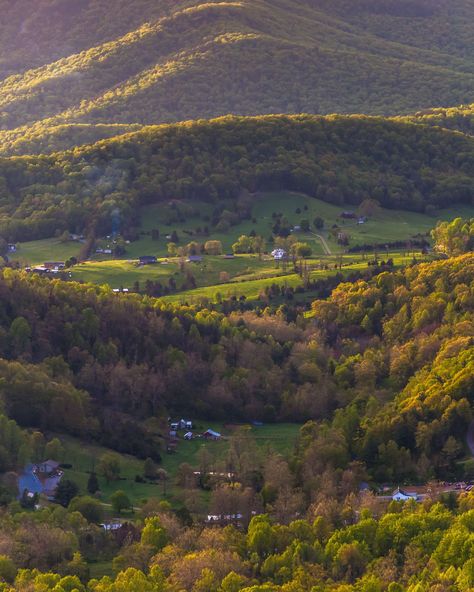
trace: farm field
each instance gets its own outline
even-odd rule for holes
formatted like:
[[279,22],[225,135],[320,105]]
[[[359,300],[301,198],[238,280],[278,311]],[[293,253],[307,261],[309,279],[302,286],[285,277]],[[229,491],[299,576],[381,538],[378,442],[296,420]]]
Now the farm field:
[[[474,217],[474,206],[459,206],[438,211],[434,216],[401,210],[392,210],[382,209],[372,218],[362,225],[353,220],[344,220],[339,217],[343,210],[355,211],[356,207],[345,205],[337,206],[302,194],[290,192],[259,193],[255,198],[252,214],[253,220],[245,220],[224,232],[213,230],[209,237],[186,235],[184,231],[192,232],[206,225],[205,217],[211,214],[213,207],[209,204],[190,204],[199,209],[199,217],[188,217],[185,222],[166,223],[167,211],[162,205],[148,206],[142,209],[142,232],[150,232],[155,228],[160,229],[160,238],[156,242],[146,235],[127,246],[127,255],[130,259],[147,253],[162,257],[167,256],[167,237],[174,229],[178,234],[183,245],[193,239],[202,242],[209,238],[222,241],[224,252],[230,252],[232,245],[240,235],[254,231],[268,240],[274,221],[272,213],[280,213],[287,218],[291,225],[299,225],[302,219],[310,220],[311,225],[316,215],[324,219],[325,227],[321,233],[329,243],[333,252],[340,252],[344,250],[329,234],[329,230],[335,223],[351,236],[350,246],[365,244],[383,243],[398,240],[407,240],[415,235],[428,233],[436,224],[438,220],[449,220],[458,217]],[[295,235],[301,240],[310,242],[314,255],[324,255],[320,242],[313,232],[307,233],[299,232]]]
[[[381,209],[363,224],[339,217],[344,207],[351,210],[350,206],[336,206],[298,193],[276,192],[255,195],[251,220],[245,220],[223,232],[212,228],[206,237],[201,231],[211,217],[214,205],[206,203],[181,203],[182,213],[178,213],[167,204],[153,205],[142,208],[140,239],[126,245],[127,252],[122,258],[108,259],[102,255],[96,255],[89,261],[74,266],[71,271],[73,280],[98,284],[106,284],[115,289],[136,287],[136,281],[142,290],[147,281],[158,282],[165,286],[172,282],[179,293],[165,297],[172,301],[206,298],[215,298],[218,292],[223,296],[241,295],[255,299],[263,289],[276,281],[295,288],[303,282],[297,275],[281,268],[268,256],[259,259],[256,255],[240,255],[231,260],[221,256],[204,256],[201,263],[185,264],[176,257],[168,257],[167,244],[173,230],[178,234],[181,246],[193,240],[202,243],[209,239],[222,241],[223,253],[229,253],[233,244],[240,235],[255,232],[267,240],[267,252],[272,249],[270,241],[275,213],[282,214],[292,226],[298,226],[304,218],[312,224],[316,216],[323,218],[326,226],[319,232],[332,254],[326,254],[322,242],[313,226],[310,232],[295,231],[296,239],[311,244],[312,256],[306,260],[308,265],[316,267],[325,264],[332,268],[342,254],[347,272],[367,265],[359,254],[345,254],[346,247],[340,246],[330,231],[335,224],[350,237],[349,246],[382,244],[390,242],[408,240],[418,235],[426,236],[441,218],[447,220],[460,216],[467,218],[474,216],[474,207],[464,206],[438,211],[435,216],[404,211]],[[57,238],[19,244],[15,258],[23,265],[41,264],[48,260],[63,261],[79,252],[80,244],[76,242],[61,243]],[[136,260],[143,255],[154,255],[162,259],[157,265],[139,266]],[[328,275],[329,271],[312,271],[311,277]],[[152,229],[159,229],[159,240],[151,240]],[[389,255],[398,258],[400,264],[406,262],[401,253],[393,253]],[[99,241],[100,246],[109,246],[109,241]],[[388,257],[384,249],[379,256]]]
[[10,258],[19,261],[22,266],[35,265],[40,265],[47,261],[65,261],[71,257],[77,256],[82,245],[78,242],[72,241],[66,242],[62,242],[55,238],[21,243],[17,244],[17,253],[10,255]]
[[[199,438],[187,441],[182,438],[184,432],[180,432],[180,437],[176,452],[172,454],[162,453],[162,462],[158,465],[168,473],[165,488],[161,482],[151,483],[137,483],[134,477],[143,475],[143,461],[129,455],[114,453],[120,457],[121,471],[119,481],[107,483],[99,474],[99,481],[103,502],[107,504],[112,493],[120,488],[128,495],[134,506],[140,506],[144,500],[152,498],[166,499],[179,506],[181,490],[176,484],[176,476],[179,466],[183,463],[187,463],[197,469],[199,468],[199,453],[202,448],[207,448],[211,462],[211,470],[225,471],[225,457],[229,447],[229,439],[239,426],[226,426],[217,422],[203,422],[198,420],[195,425],[195,432],[199,433],[211,428],[222,434],[224,439],[216,442],[208,441]],[[87,482],[90,472],[96,468],[100,456],[109,450],[100,446],[87,443],[69,436],[59,436],[64,448],[64,462],[71,464],[73,468],[65,470],[65,477],[76,482],[83,494],[87,494]],[[298,438],[300,424],[281,424],[266,424],[258,427],[247,424],[249,436],[253,438],[264,455],[271,449],[284,455],[290,455]]]
[[166,285],[172,276],[178,287],[186,280],[186,276],[191,273],[195,279],[198,286],[217,284],[221,281],[220,274],[226,272],[233,278],[255,273],[271,275],[282,273],[277,269],[274,260],[268,258],[260,260],[256,255],[240,255],[232,259],[226,259],[221,256],[204,256],[202,263],[186,263],[181,271],[179,258],[166,258],[153,265],[139,266],[136,260],[113,260],[91,261],[76,265],[72,270],[72,279],[99,284],[106,283],[115,288],[124,287],[131,288],[135,281],[143,283],[148,280],[159,281]]
[[[290,288],[296,288],[304,285],[304,280],[296,272],[283,275],[257,279],[249,279],[193,289],[162,297],[164,301],[168,302],[198,304],[203,300],[214,301],[231,297],[245,296],[246,299],[258,299],[265,289],[275,284]],[[360,255],[340,255],[340,257],[328,257],[321,260],[328,265],[330,269],[316,269],[310,272],[309,276],[310,280],[323,279],[339,273],[346,274],[367,269],[367,259]],[[407,254],[399,252],[383,252],[382,258],[392,258],[396,267],[412,263],[414,253],[419,261],[425,258],[420,252]],[[318,265],[320,260],[308,260],[308,264]],[[342,261],[342,269],[334,268]]]
[[[218,256],[204,256],[201,264],[186,263],[182,272],[177,258],[166,259],[166,264],[159,263],[155,265],[138,266],[136,261],[113,260],[78,264],[72,268],[72,280],[111,286],[114,289],[133,289],[135,282],[139,282],[139,288],[143,289],[148,281],[159,282],[166,287],[171,279],[175,282],[178,291],[168,296],[162,296],[164,300],[174,302],[197,302],[202,299],[216,300],[220,297],[243,296],[249,299],[256,299],[266,287],[276,284],[294,288],[303,285],[303,278],[292,271],[293,267],[289,262],[285,268],[267,257],[260,259],[254,255],[240,255],[231,260]],[[328,277],[339,272],[346,273],[367,268],[368,257],[361,254],[340,254],[329,257],[309,258],[305,261],[312,270],[309,275],[311,280]],[[384,251],[378,254],[382,258],[392,258],[395,265],[400,266],[411,262],[415,253],[419,261],[424,257],[420,252],[412,251],[408,254],[396,251]],[[189,279],[191,273],[197,288],[190,288],[185,284]],[[336,268],[342,262],[342,271]]]

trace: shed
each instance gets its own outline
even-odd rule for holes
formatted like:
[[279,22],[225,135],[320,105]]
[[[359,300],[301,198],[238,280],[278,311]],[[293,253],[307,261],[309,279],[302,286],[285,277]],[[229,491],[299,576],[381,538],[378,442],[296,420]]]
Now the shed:
[[203,437],[210,440],[218,440],[222,437],[221,434],[211,429],[207,429],[203,434]]
[[139,258],[139,262],[141,265],[145,265],[156,264],[157,262],[157,258],[156,256],[146,255],[144,256],[140,256]]

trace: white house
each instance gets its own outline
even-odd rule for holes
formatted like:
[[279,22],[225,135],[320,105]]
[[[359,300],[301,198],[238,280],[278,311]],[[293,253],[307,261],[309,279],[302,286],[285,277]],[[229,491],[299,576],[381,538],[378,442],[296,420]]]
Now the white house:
[[287,254],[285,250],[280,248],[277,248],[271,252],[271,254],[274,258],[276,260],[281,260],[285,258],[286,258]]
[[397,487],[397,489],[393,492],[392,496],[392,500],[395,501],[407,501],[412,499],[416,501],[418,500],[418,494],[414,492],[407,492]]

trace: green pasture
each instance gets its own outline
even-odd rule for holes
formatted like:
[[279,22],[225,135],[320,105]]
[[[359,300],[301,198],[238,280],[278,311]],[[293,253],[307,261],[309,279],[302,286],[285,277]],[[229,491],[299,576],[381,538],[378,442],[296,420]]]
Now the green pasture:
[[[72,268],[72,279],[79,281],[109,285],[113,288],[132,288],[137,280],[142,290],[146,280],[158,281],[165,285],[172,277],[181,293],[168,298],[175,301],[185,298],[215,298],[218,291],[223,297],[238,295],[254,298],[267,286],[276,281],[295,287],[301,284],[301,279],[276,265],[269,255],[260,259],[256,256],[242,255],[230,260],[223,257],[204,256],[202,263],[182,265],[178,258],[167,258],[167,238],[174,230],[179,234],[181,246],[192,240],[203,242],[208,239],[221,240],[224,253],[231,252],[231,247],[240,235],[255,232],[269,240],[274,222],[273,213],[280,213],[287,218],[291,225],[300,225],[302,219],[309,219],[311,226],[316,215],[324,219],[326,227],[320,231],[296,232],[295,237],[310,244],[314,253],[307,263],[324,262],[332,267],[336,257],[342,254],[346,248],[339,246],[330,231],[335,223],[350,237],[350,246],[366,244],[370,245],[410,239],[420,234],[425,235],[435,226],[438,220],[474,216],[474,207],[462,206],[438,211],[435,216],[404,211],[382,209],[372,218],[360,225],[354,220],[344,220],[339,217],[343,209],[356,210],[348,206],[337,206],[301,194],[288,192],[276,192],[254,195],[253,220],[244,220],[224,233],[213,229],[208,237],[191,235],[198,227],[211,226],[206,219],[212,214],[213,205],[206,203],[185,203],[195,211],[183,221],[169,224],[169,204],[156,204],[142,208],[140,239],[127,245],[127,253],[121,259],[107,259],[102,254]],[[63,261],[79,253],[80,244],[76,242],[61,243],[57,238],[18,244],[18,253],[13,257],[25,265],[43,263],[48,260]],[[155,255],[162,259],[157,265],[138,266],[137,261],[140,255]],[[183,292],[183,285],[190,272],[196,281],[196,289]],[[324,236],[332,255],[326,255],[316,232]],[[349,255],[351,267],[356,269],[359,255]],[[151,238],[151,229],[160,229],[160,238],[156,241]],[[387,256],[383,250],[378,250],[381,257]],[[267,252],[273,248],[267,241]]]
[[[233,425],[226,426],[221,423],[196,420],[194,432],[199,433],[211,428],[221,433],[224,438],[220,441],[207,441],[201,437],[188,441],[182,438],[184,432],[180,432],[180,438],[175,452],[170,454],[162,450],[162,462],[159,466],[167,471],[168,477],[165,488],[162,482],[150,483],[135,483],[135,475],[143,476],[143,461],[132,456],[119,453],[121,467],[120,480],[108,483],[98,474],[103,503],[107,504],[113,492],[120,489],[126,492],[134,506],[138,506],[146,499],[155,498],[166,499],[179,504],[180,490],[176,483],[177,468],[184,462],[198,469],[200,449],[207,448],[211,462],[211,470],[225,471],[225,459],[229,444],[229,439],[239,426]],[[67,436],[59,436],[64,448],[63,462],[71,464],[73,468],[65,470],[65,477],[77,483],[82,494],[87,494],[87,482],[91,471],[96,470],[100,457],[109,449]],[[287,456],[292,453],[299,433],[300,425],[287,423],[280,424],[267,424],[258,427],[247,424],[249,436],[254,438],[263,456],[271,449]]]
[[[299,225],[302,219],[309,219],[312,233],[295,233],[300,240],[308,241],[313,249],[313,254],[318,256],[325,254],[314,232],[324,235],[333,252],[344,250],[330,234],[331,227],[336,224],[351,237],[350,245],[382,243],[409,239],[418,234],[425,234],[435,226],[438,220],[450,220],[456,217],[474,217],[474,206],[459,206],[438,211],[434,216],[401,210],[392,210],[382,209],[364,224],[359,225],[356,220],[344,220],[339,217],[343,210],[357,211],[355,206],[330,204],[302,194],[282,191],[255,195],[252,216],[255,221],[245,220],[224,232],[211,229],[210,236],[185,234],[185,230],[192,234],[198,228],[210,224],[203,219],[212,212],[213,205],[205,203],[198,203],[199,216],[190,217],[184,222],[167,223],[163,205],[157,204],[142,208],[141,225],[142,232],[150,232],[154,228],[159,229],[160,237],[158,241],[152,240],[150,235],[146,235],[127,246],[127,256],[132,258],[150,254],[163,257],[167,255],[167,236],[175,230],[178,234],[182,245],[194,240],[204,242],[209,239],[220,240],[223,245],[224,252],[230,252],[232,245],[241,234],[249,234],[253,230],[267,240],[271,235],[274,222],[273,213],[282,213],[292,226]],[[316,231],[312,224],[317,215],[325,220],[325,228],[321,231]],[[267,242],[267,249],[271,251],[271,245]]]
[[[185,291],[167,296],[162,297],[163,301],[178,303],[198,304],[204,301],[217,301],[228,298],[244,296],[248,299],[258,299],[265,289],[275,284],[286,287],[296,288],[303,285],[304,281],[297,273],[291,273],[292,266],[288,265],[289,273],[256,279],[249,278],[218,285],[212,285]],[[308,265],[318,266],[322,264],[327,264],[329,269],[314,269],[309,273],[310,280],[323,279],[339,273],[348,274],[354,271],[367,269],[370,256],[365,256],[361,254],[341,254],[336,256],[317,259],[311,259],[307,261]],[[399,267],[411,263],[415,254],[418,261],[422,261],[423,257],[420,252],[407,254],[400,252],[380,252],[380,258],[392,258],[395,266]],[[339,263],[343,264],[339,270]]]
[[10,255],[10,259],[19,261],[22,266],[35,265],[39,265],[49,261],[58,261],[63,262],[73,256],[77,256],[82,245],[77,241],[62,242],[55,238],[20,243],[17,244],[17,252]]
[[222,272],[226,272],[231,280],[252,276],[254,273],[258,276],[268,276],[277,275],[282,272],[276,265],[273,259],[268,257],[260,259],[254,255],[240,255],[232,259],[226,259],[222,256],[203,256],[203,261],[199,263],[185,263],[182,270],[179,258],[166,258],[153,265],[139,266],[137,260],[115,260],[89,261],[72,267],[72,280],[87,282],[98,284],[108,284],[114,288],[131,288],[135,281],[139,281],[142,288],[147,280],[158,281],[166,285],[172,276],[179,289],[190,272],[193,276],[198,286],[204,286],[218,284],[223,281],[220,276]]

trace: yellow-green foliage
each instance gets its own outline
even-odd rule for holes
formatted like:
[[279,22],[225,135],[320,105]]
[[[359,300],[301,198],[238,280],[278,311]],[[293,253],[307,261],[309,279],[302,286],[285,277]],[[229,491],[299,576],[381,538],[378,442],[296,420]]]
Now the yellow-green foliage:
[[413,122],[438,126],[457,130],[470,135],[474,135],[474,103],[467,105],[463,105],[456,107],[435,109],[431,109],[418,112],[413,117],[405,118]]
[[[146,0],[130,3],[95,0],[72,7],[68,3],[25,0],[13,3],[1,0],[0,37],[0,81],[0,118],[3,129],[16,130],[15,135],[30,135],[25,125],[33,125],[33,136],[43,129],[71,123],[154,123],[230,114],[365,112],[379,114],[410,112],[418,109],[470,102],[474,88],[473,58],[474,18],[472,4],[467,0],[444,6],[417,1],[371,3],[340,0],[315,4],[304,0],[253,0],[201,2],[156,2]],[[71,134],[81,131],[71,127]]]
[[215,202],[221,199],[236,199],[243,189],[250,192],[279,189],[299,191],[337,205],[346,203],[357,205],[367,198],[375,198],[385,207],[423,211],[428,207],[442,207],[453,203],[470,202],[473,190],[473,139],[458,133],[397,121],[359,116],[266,116],[253,118],[226,117],[215,120],[147,127],[138,132],[50,156],[0,158],[0,233],[10,240],[26,240],[52,236],[57,230],[111,232],[111,212],[119,208],[124,225],[129,225],[139,205],[179,199],[195,199]]

